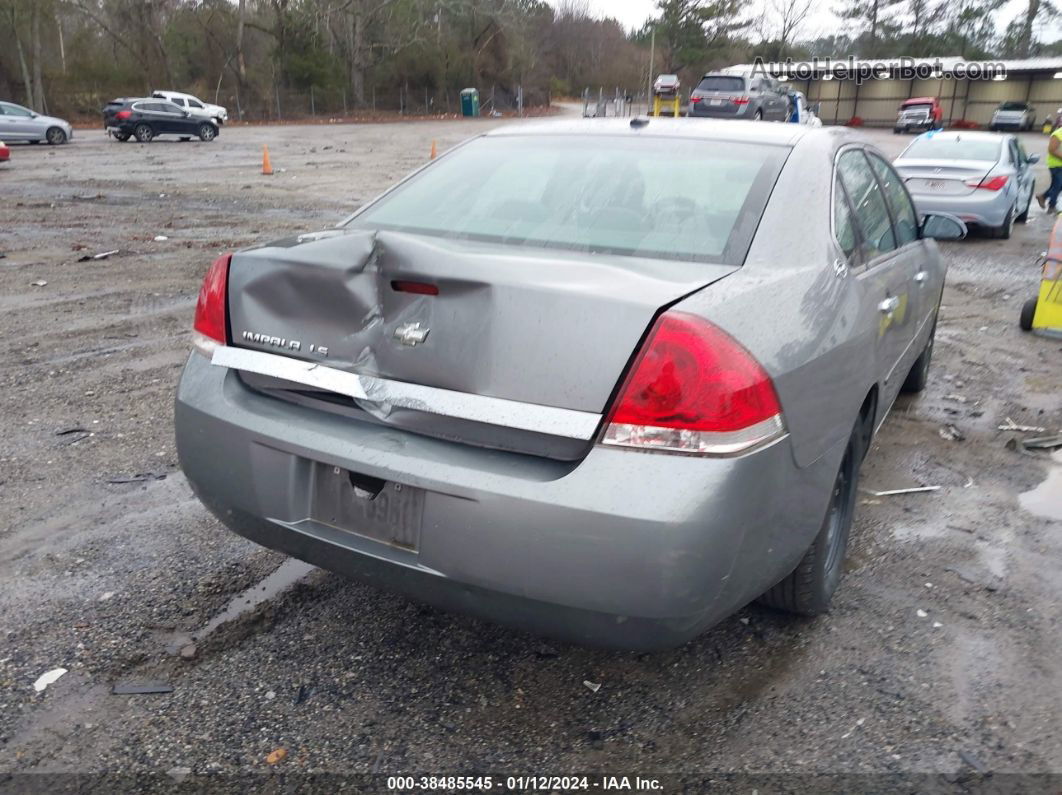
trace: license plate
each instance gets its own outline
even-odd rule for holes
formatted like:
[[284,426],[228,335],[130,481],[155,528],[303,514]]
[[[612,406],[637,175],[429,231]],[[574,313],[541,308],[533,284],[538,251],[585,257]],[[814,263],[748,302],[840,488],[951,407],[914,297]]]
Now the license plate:
[[722,104],[722,100],[720,99],[711,99],[709,102],[710,105],[717,106]]
[[349,472],[344,469],[317,463],[314,467],[314,485],[311,514],[313,520],[350,533],[413,551],[418,550],[425,496],[425,490],[391,482],[386,483],[375,497],[359,495],[352,484]]

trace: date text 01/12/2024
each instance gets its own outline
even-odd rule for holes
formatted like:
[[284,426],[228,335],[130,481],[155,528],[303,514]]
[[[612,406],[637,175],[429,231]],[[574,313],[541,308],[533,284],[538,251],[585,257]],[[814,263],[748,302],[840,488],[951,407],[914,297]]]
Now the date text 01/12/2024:
[[452,791],[456,790],[485,791],[496,789],[507,791],[586,791],[591,790],[614,791],[658,791],[663,788],[659,779],[636,776],[518,776],[388,776],[386,784],[387,789],[394,791]]

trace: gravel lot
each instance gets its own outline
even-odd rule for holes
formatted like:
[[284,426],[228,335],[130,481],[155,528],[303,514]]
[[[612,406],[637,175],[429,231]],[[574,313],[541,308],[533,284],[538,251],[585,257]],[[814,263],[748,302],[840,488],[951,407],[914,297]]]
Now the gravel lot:
[[[1016,326],[1020,304],[1037,289],[1035,261],[1053,222],[1039,211],[1006,242],[978,236],[942,247],[950,265],[930,387],[920,399],[899,399],[862,471],[867,490],[938,484],[939,492],[861,499],[845,579],[830,616],[800,621],[752,605],[682,649],[642,656],[570,647],[427,608],[282,559],[226,531],[195,500],[177,465],[172,433],[172,397],[185,356],[198,284],[213,257],[225,250],[330,225],[427,158],[433,138],[442,149],[496,122],[433,121],[398,124],[226,128],[215,143],[118,144],[96,129],[79,131],[69,147],[17,146],[0,170],[0,337],[0,582],[0,789],[40,788],[44,780],[23,773],[153,773],[136,786],[164,786],[189,774],[220,784],[246,773],[667,774],[721,777],[740,788],[826,788],[805,776],[851,774],[841,788],[871,790],[910,773],[919,787],[976,785],[988,773],[1001,785],[1009,773],[1062,773],[1062,459],[1007,448],[1021,433],[996,430],[1005,418],[1057,432],[1062,425],[1062,343],[1022,334]],[[163,695],[112,695],[114,683],[162,679],[174,689]],[[878,131],[866,133],[893,156],[908,139]],[[40,675],[61,665],[70,671],[41,693],[32,686]],[[259,175],[262,144],[269,144],[276,175]],[[114,249],[108,259],[78,262],[80,256]],[[1028,150],[1042,152],[1045,139],[1029,134]],[[287,757],[271,766],[266,756],[281,747]],[[963,435],[956,441],[940,436],[949,424]],[[1025,779],[1024,792],[1053,784]]]

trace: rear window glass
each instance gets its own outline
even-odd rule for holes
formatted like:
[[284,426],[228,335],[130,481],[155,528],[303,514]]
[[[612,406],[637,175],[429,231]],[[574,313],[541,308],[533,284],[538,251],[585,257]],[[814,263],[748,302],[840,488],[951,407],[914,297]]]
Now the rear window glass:
[[1023,111],[1027,109],[1027,105],[1022,102],[1004,102],[999,106],[999,110],[1008,111]]
[[697,87],[697,90],[704,91],[735,92],[743,92],[745,89],[745,78],[738,76],[708,76],[703,78]]
[[788,148],[775,146],[650,137],[552,136],[503,136],[478,138],[443,158],[350,220],[349,225],[360,228],[379,228],[462,239],[590,252],[741,264]]
[[972,139],[952,136],[944,137],[937,135],[923,136],[915,140],[900,157],[904,158],[942,159],[976,160],[990,162],[998,161],[1000,154],[1000,142],[996,140]]
[[932,107],[930,104],[910,104],[908,105],[904,105],[902,109],[905,112],[913,111],[922,112],[929,112]]

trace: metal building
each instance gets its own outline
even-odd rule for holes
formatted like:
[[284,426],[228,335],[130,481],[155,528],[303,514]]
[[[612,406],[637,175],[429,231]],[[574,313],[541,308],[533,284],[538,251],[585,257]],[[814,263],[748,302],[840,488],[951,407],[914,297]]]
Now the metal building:
[[[818,115],[825,124],[844,124],[855,117],[861,118],[865,126],[888,127],[894,122],[900,102],[913,97],[936,96],[941,100],[945,124],[950,126],[961,120],[984,126],[988,124],[996,107],[1003,101],[1023,101],[1034,105],[1038,122],[1062,107],[1062,57],[991,61],[1005,70],[1005,79],[999,75],[988,79],[957,78],[949,76],[965,60],[956,56],[936,58],[834,61],[857,66],[886,65],[887,76],[858,79],[851,77],[835,77],[829,69],[768,63],[763,65],[769,73],[794,85],[804,92],[810,105],[819,104]],[[946,76],[927,78],[907,77],[914,67],[926,72],[936,70]],[[751,63],[730,67],[729,71],[751,71],[754,67]]]

